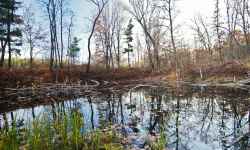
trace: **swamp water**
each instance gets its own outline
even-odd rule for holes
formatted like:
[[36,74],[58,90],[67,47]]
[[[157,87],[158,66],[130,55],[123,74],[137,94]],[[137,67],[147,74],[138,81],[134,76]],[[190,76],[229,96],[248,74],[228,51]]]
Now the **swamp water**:
[[82,96],[69,99],[65,101],[51,103],[46,105],[28,106],[24,108],[14,108],[3,110],[4,106],[0,106],[2,110],[0,112],[0,129],[7,125],[7,121],[10,126],[14,118],[20,126],[27,124],[32,120],[39,118],[42,114],[47,113],[53,118],[60,112],[68,113],[73,110],[78,110],[82,115],[84,124],[82,128],[82,132],[88,132],[97,129],[103,129],[111,124],[115,127],[119,128],[119,132],[127,139],[127,143],[131,148],[138,149],[143,149],[146,142],[155,136],[159,136],[162,132],[166,137],[166,148],[169,150],[201,150],[250,149],[250,95],[248,91],[236,89],[210,89],[199,87],[185,87],[176,89],[172,88],[154,87],[140,87],[124,92],[104,94],[96,96]]

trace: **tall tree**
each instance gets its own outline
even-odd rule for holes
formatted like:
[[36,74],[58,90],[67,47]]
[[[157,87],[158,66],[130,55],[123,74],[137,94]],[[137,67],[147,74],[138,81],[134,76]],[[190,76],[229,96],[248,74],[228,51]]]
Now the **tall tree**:
[[116,15],[115,24],[116,28],[115,26],[115,34],[116,40],[115,38],[116,44],[114,44],[115,48],[116,59],[117,63],[117,67],[120,68],[121,64],[121,41],[122,37],[121,39],[122,33],[122,24],[124,20],[123,11],[122,11],[123,9],[119,6],[122,5],[118,2],[117,2],[113,5],[115,5],[114,10]]
[[[0,22],[1,27],[3,27],[2,33],[7,35],[6,36],[6,37],[1,39],[2,55],[1,65],[3,65],[6,43],[8,47],[8,56],[9,54],[8,63],[8,67],[11,68],[11,62],[12,54],[13,52],[19,54],[20,54],[20,49],[17,48],[22,45],[21,39],[22,35],[21,31],[18,25],[22,24],[23,20],[22,22],[21,16],[16,14],[16,11],[19,7],[20,9],[21,2],[19,2],[15,0],[1,0],[0,3],[0,12],[3,14],[0,21],[1,23]],[[5,40],[5,42],[2,41]]]
[[42,4],[46,11],[46,15],[47,15],[49,23],[50,45],[50,70],[53,70],[55,67],[57,70],[60,64],[60,54],[58,38],[58,8],[59,8],[57,0],[40,0]]
[[139,35],[137,33],[136,39],[136,43],[137,57],[137,64],[138,68],[140,65],[140,61],[142,58],[141,54],[142,48],[142,46]]
[[176,76],[178,81],[180,74],[180,65],[179,63],[177,51],[175,39],[175,27],[174,22],[175,14],[174,14],[176,10],[175,5],[176,0],[160,0],[162,3],[163,4],[159,6],[162,8],[162,9],[164,13],[167,17],[164,18],[168,21],[168,26],[170,34],[171,43],[173,52],[174,54],[175,60]]
[[236,10],[239,15],[239,16],[241,20],[240,25],[242,29],[244,35],[245,43],[248,47],[250,43],[249,37],[248,33],[249,35],[249,25],[250,27],[248,16],[249,18],[247,11],[248,13],[249,1],[247,0],[236,0],[237,5]]
[[112,8],[113,7],[112,4],[114,3],[110,3],[113,1],[108,1],[110,2],[104,10],[102,14],[99,19],[99,27],[101,24],[102,29],[100,34],[102,37],[103,48],[105,64],[107,70],[111,69],[110,68],[110,67],[114,68],[113,52],[114,38],[114,33],[116,26],[115,22],[116,18],[116,14],[114,12]]
[[27,7],[26,7],[23,15],[24,25],[24,30],[23,28],[25,39],[29,46],[30,60],[30,67],[31,69],[33,65],[34,49],[37,46],[39,46],[39,43],[42,43],[46,36],[46,34],[43,30],[40,24],[37,24],[36,19],[35,21],[35,16],[34,11],[33,11],[31,6]]
[[215,4],[214,19],[214,27],[216,35],[217,42],[216,43],[216,48],[219,54],[220,61],[221,63],[223,62],[222,49],[222,32],[221,27],[222,29],[222,23],[220,19],[221,18],[220,14],[221,16],[220,12],[221,14],[220,9],[220,2],[219,0],[215,0]]
[[[154,36],[154,34],[153,29],[158,26],[153,19],[153,18],[158,17],[160,16],[157,16],[155,4],[150,0],[129,0],[131,6],[130,10],[129,8],[128,10],[130,13],[136,20],[142,28],[144,33],[147,46],[149,62],[152,70],[159,70],[160,68],[159,55],[159,51],[157,43],[158,38],[157,40]],[[156,61],[156,68],[155,65],[151,49],[153,49],[154,55],[155,53],[154,58]]]
[[134,25],[132,23],[132,19],[130,19],[126,29],[125,32],[126,38],[127,48],[125,48],[124,53],[127,53],[128,64],[129,68],[131,68],[130,57],[130,53],[134,52],[133,51],[132,41],[133,42],[132,30],[134,27]]
[[[1,48],[0,46],[1,54],[0,67],[2,67],[4,63],[5,54],[7,43],[7,37],[6,39],[7,31],[6,23],[7,17],[7,10],[2,7],[0,7],[0,14],[3,14],[0,17],[0,36]],[[0,2],[0,6],[1,5],[5,4],[2,2],[5,0],[1,0]]]
[[65,3],[64,5],[65,0],[60,0],[59,2],[60,16],[60,45],[61,43],[60,49],[61,47],[60,65],[61,69],[63,67],[63,63],[64,49],[64,40],[63,36],[64,38],[63,34],[64,30],[63,32],[63,27],[64,13],[64,7]]
[[70,50],[69,52],[72,42],[72,30],[74,25],[73,23],[74,15],[74,14],[71,10],[70,15],[70,21],[67,28],[67,33],[68,31],[67,36],[67,50],[68,48],[67,52],[68,62],[68,66],[70,63]]
[[[237,4],[235,0],[231,1],[233,0],[227,0],[225,1],[226,9],[226,17],[227,21],[226,19],[227,28],[224,29],[226,29],[228,34],[227,34],[229,46],[229,49],[234,52],[235,51],[234,48],[233,41],[238,42],[235,39],[235,33],[237,25],[237,22],[239,15],[236,10],[237,10],[236,7],[237,9]],[[237,54],[235,53],[233,53],[231,54],[233,59],[235,59],[237,56]]]
[[89,73],[90,69],[91,53],[91,42],[96,26],[97,23],[99,18],[105,7],[108,2],[108,0],[88,0],[97,7],[97,13],[92,23],[91,30],[90,34],[88,38],[88,62],[86,70],[86,73]]
[[[65,25],[68,19],[69,21],[72,19],[72,15],[67,16],[68,12],[70,12],[70,8],[66,6],[68,5],[66,0],[38,0],[41,2],[42,6],[45,10],[49,23],[50,37],[50,68],[51,70],[55,68],[62,68],[63,66],[63,57],[65,56],[64,52],[65,46],[64,42],[68,40],[69,39],[65,40],[65,36],[66,38],[67,36],[64,35],[65,31]],[[68,26],[67,29],[68,31]]]

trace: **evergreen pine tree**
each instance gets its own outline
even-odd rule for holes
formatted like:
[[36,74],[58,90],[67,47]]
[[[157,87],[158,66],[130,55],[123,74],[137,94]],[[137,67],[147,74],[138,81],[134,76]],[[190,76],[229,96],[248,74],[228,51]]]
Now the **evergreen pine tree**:
[[127,53],[128,55],[128,62],[129,68],[131,67],[130,60],[130,53],[133,52],[133,48],[132,44],[133,40],[132,33],[133,35],[132,30],[134,27],[134,25],[132,23],[132,18],[131,20],[130,18],[129,23],[125,31],[126,38],[127,48],[126,47],[124,53]]
[[19,7],[20,9],[21,2],[19,2],[15,0],[0,0],[0,32],[1,50],[2,54],[1,56],[0,65],[3,66],[5,53],[6,52],[6,48],[8,45],[8,52],[9,56],[8,63],[9,69],[11,66],[11,60],[12,54],[13,52],[20,55],[20,49],[17,48],[22,45],[22,41],[21,40],[22,34],[20,29],[19,26],[23,22],[21,16],[16,14],[16,11]]
[[81,39],[79,39],[76,37],[74,37],[72,42],[69,48],[68,53],[68,54],[71,59],[72,63],[75,63],[75,58],[79,56],[78,55],[80,51],[80,49],[78,45],[80,40]]

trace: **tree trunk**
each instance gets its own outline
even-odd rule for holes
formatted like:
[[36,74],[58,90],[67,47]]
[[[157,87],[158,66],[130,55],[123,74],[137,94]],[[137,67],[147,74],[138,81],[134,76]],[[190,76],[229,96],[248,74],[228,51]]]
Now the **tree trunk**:
[[34,67],[33,66],[33,47],[31,34],[30,33],[29,38],[30,52],[30,68]]
[[47,12],[49,17],[49,21],[50,25],[49,23],[50,29],[50,45],[51,43],[50,47],[51,45],[50,50],[51,48],[50,53],[50,70],[52,71],[54,63],[54,49],[53,34],[53,30],[52,19],[50,9],[49,7],[50,3],[47,5]]
[[7,42],[6,40],[4,44],[2,40],[1,43],[1,48],[2,50],[0,63],[0,67],[3,67],[4,63],[5,53]]
[[177,80],[179,80],[179,75],[180,77],[179,72],[179,65],[178,60],[176,47],[174,39],[173,22],[172,17],[171,4],[171,0],[169,0],[169,2],[168,7],[169,5],[168,11],[169,19],[170,29],[171,41],[174,52],[175,58],[176,75]]
[[[118,69],[120,69],[120,35],[118,35],[117,40],[117,52],[118,50],[117,55],[117,61]],[[119,34],[119,33],[118,32],[118,34]]]
[[30,44],[30,67],[32,70],[33,66],[33,47],[31,43]]
[[8,22],[7,29],[7,34],[8,48],[8,52],[9,56],[8,61],[8,68],[11,68],[11,42],[10,33],[11,27],[10,22]]
[[91,61],[90,63],[91,59],[91,48],[90,50],[91,39],[93,35],[94,31],[94,28],[95,24],[92,29],[92,31],[88,39],[88,62],[86,72],[87,73],[91,72],[90,71],[90,65]]
[[[152,71],[153,70],[155,69],[153,60],[152,59],[151,46],[150,48],[149,42],[147,36],[146,38],[146,44],[148,53],[149,63],[151,67]],[[145,57],[144,56],[144,58],[145,58]],[[145,60],[144,59],[144,61],[145,61]]]
[[95,30],[96,24],[104,8],[106,3],[103,3],[101,9],[99,9],[99,11],[95,19],[94,20],[92,27],[91,32],[88,38],[88,56],[89,54],[88,58],[88,62],[86,70],[86,73],[89,73],[90,71],[91,56],[91,46],[90,48],[91,40]]
[[4,61],[5,51],[6,50],[2,48],[1,58],[0,63],[0,67],[3,67]]
[[128,53],[128,64],[129,68],[131,68],[130,59],[130,52],[126,52]]
[[63,36],[63,0],[61,0],[60,11],[60,28],[61,32],[60,30],[61,34],[61,57],[60,60],[61,58],[60,62],[61,60],[60,65],[61,69],[63,66],[63,53],[64,49]]

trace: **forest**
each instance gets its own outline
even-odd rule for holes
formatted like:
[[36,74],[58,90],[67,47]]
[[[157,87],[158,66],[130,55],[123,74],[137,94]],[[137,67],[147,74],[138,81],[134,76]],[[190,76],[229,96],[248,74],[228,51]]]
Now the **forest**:
[[187,0],[0,0],[0,150],[16,150],[20,149],[29,150],[51,149],[80,150],[162,150],[183,149],[187,150],[240,149],[250,149],[250,144],[250,52],[250,0],[210,0],[205,3],[207,10],[198,7],[202,1],[191,0],[189,5]]

